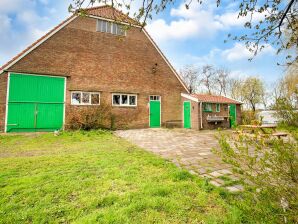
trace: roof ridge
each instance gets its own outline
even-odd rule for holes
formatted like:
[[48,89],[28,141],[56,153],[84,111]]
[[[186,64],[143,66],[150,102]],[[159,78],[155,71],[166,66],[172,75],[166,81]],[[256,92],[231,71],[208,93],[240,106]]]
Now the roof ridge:
[[90,10],[93,9],[91,10],[95,9],[107,7],[115,8],[110,5],[106,4],[107,5],[96,6],[92,7],[82,8],[84,10]]
[[[94,7],[86,8],[82,8],[83,11],[85,11],[87,15],[96,16],[96,14],[101,14],[100,11],[101,10],[111,10],[114,17],[115,18],[110,18],[103,15],[100,15],[101,17],[115,20],[116,22],[120,17],[120,21],[135,25],[141,26],[141,25],[138,20],[129,16],[129,13],[126,13],[112,5],[106,4],[107,5],[103,5]],[[98,13],[97,11],[98,9]],[[104,12],[103,14],[105,14]]]
[[208,94],[204,94],[194,93],[195,94],[190,94],[194,97],[195,97],[200,100],[204,102],[212,102],[227,101],[225,102],[230,101],[234,101],[232,102],[241,104],[243,103],[239,101],[230,97],[221,95]]

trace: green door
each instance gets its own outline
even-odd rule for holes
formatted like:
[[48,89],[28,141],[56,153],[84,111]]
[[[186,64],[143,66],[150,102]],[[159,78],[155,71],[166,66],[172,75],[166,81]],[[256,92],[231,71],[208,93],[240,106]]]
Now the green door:
[[7,132],[23,132],[46,131],[51,131],[63,128],[64,102],[64,95],[65,77],[54,77],[17,74],[11,73],[9,80],[8,114],[7,117]]
[[191,128],[191,106],[190,102],[186,101],[188,102],[184,102],[183,106],[184,110],[183,108],[184,112],[183,111],[184,118],[184,128]]
[[232,127],[236,127],[237,123],[236,122],[236,105],[234,104],[230,104],[230,110],[229,108],[230,118],[230,126]]
[[150,101],[150,128],[156,128],[160,127],[161,121],[161,114],[160,101]]

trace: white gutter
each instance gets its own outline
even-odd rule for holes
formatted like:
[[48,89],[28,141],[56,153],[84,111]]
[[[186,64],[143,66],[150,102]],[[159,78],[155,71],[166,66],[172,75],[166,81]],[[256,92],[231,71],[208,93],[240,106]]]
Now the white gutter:
[[202,115],[202,102],[200,102],[200,124],[202,130],[203,128]]

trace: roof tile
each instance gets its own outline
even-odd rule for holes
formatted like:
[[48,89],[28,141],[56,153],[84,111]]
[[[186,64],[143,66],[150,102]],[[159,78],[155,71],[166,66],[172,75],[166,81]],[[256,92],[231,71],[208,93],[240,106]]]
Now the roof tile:
[[227,103],[238,104],[242,104],[242,103],[233,99],[227,98],[229,97],[221,96],[212,95],[202,94],[191,94],[191,96],[197,98],[200,102],[217,103]]
[[100,17],[117,21],[127,23],[133,25],[141,25],[137,21],[131,18],[126,14],[116,9],[109,5],[103,5],[105,6],[101,6],[89,8],[84,9],[86,12],[86,14]]

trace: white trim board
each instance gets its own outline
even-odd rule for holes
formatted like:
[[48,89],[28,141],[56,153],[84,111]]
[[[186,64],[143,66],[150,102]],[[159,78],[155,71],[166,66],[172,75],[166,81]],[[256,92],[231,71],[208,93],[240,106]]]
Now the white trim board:
[[7,132],[7,128],[8,114],[8,105],[9,95],[10,79],[10,72],[8,72],[7,77],[7,88],[6,103],[5,118],[4,130],[5,134]]
[[191,100],[195,102],[199,102],[200,101],[196,98],[191,96],[191,95],[183,93],[181,93],[181,96],[187,99]]
[[68,78],[64,77],[64,101],[63,116],[63,124],[62,128],[64,132],[65,128],[65,123],[66,109],[66,89],[67,85],[66,81],[67,83],[67,79]]

